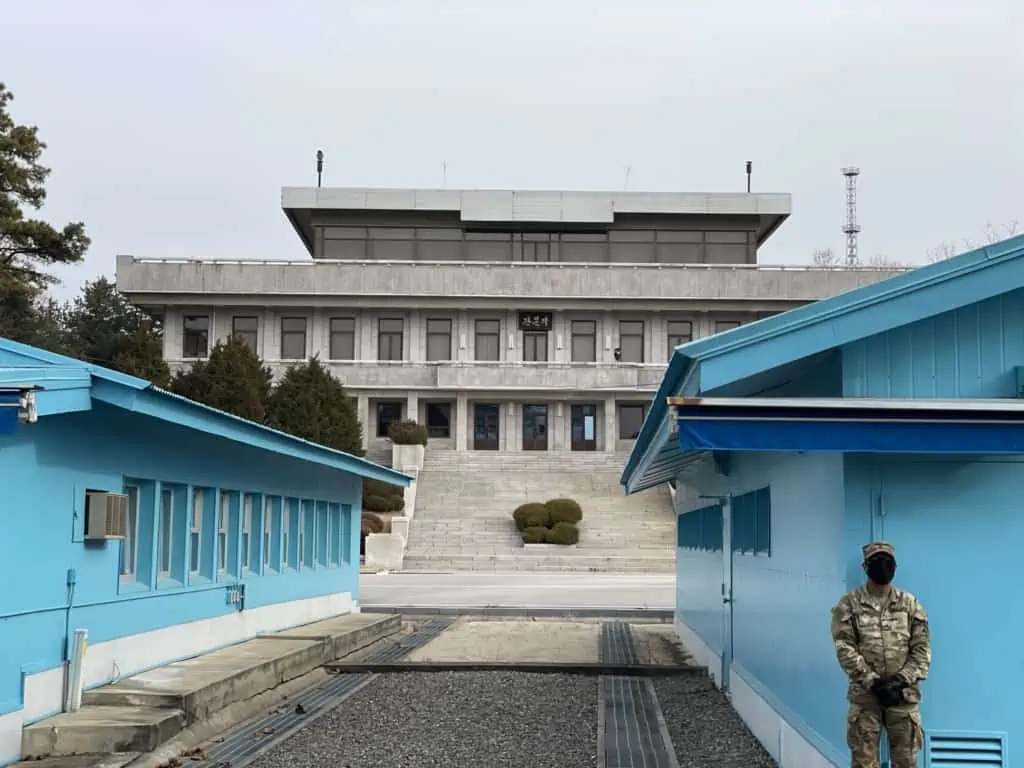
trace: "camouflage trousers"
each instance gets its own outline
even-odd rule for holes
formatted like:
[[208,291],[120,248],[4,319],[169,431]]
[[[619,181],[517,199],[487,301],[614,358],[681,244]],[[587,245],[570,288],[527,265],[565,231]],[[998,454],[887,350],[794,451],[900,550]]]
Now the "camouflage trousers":
[[879,768],[879,757],[880,737],[883,729],[887,732],[890,752],[890,768],[916,768],[918,755],[923,743],[919,704],[906,704],[883,711],[878,705],[865,705],[851,702],[848,718],[847,739],[852,759],[852,768]]

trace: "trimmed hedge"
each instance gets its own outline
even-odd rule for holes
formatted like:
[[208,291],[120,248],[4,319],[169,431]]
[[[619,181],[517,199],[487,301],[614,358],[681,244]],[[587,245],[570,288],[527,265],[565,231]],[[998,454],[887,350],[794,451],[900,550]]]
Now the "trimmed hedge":
[[582,520],[583,512],[579,503],[572,499],[566,498],[557,498],[547,501],[545,505],[549,512],[552,525],[562,522],[577,524]]
[[549,529],[546,529],[545,538],[546,543],[565,545],[574,545],[578,543],[579,537],[579,530],[575,524],[568,522],[558,522]]
[[388,436],[392,443],[399,445],[427,445],[428,437],[427,427],[411,420],[393,421],[388,428]]
[[550,515],[548,509],[544,504],[536,503],[528,503],[517,507],[513,514],[513,519],[520,531],[524,531],[528,528],[534,527],[547,528],[550,526]]
[[404,489],[396,485],[369,478],[363,480],[363,496],[362,505],[364,510],[372,512],[401,512],[404,508]]
[[524,529],[522,535],[523,544],[530,544],[545,543],[551,530],[542,526],[532,526]]

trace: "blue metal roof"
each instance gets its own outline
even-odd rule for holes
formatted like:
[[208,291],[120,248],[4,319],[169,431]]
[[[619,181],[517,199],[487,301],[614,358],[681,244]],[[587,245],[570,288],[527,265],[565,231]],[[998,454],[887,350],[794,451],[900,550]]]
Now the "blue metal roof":
[[[1022,235],[785,312],[771,317],[676,347],[620,479],[628,494],[663,483],[671,469],[665,462],[672,427],[667,398],[675,396],[696,396],[813,355],[837,347],[1024,287],[1024,239]],[[662,468],[656,472],[650,471],[655,462]]]
[[[99,400],[127,410],[287,456],[406,487],[411,484],[412,477],[362,458],[305,440],[187,399],[156,387],[149,381],[0,337],[0,383],[12,386],[39,386],[46,392],[73,389],[88,391],[90,399]],[[75,408],[65,400],[47,408],[45,398],[40,398],[39,416],[90,408],[90,400],[83,399]]]

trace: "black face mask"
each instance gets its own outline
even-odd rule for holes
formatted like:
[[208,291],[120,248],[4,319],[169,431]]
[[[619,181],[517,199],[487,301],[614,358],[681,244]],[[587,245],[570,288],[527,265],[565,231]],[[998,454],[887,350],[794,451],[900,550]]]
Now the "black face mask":
[[896,569],[896,562],[891,556],[885,555],[876,555],[868,560],[866,564],[868,578],[873,582],[882,586],[887,585],[893,580]]

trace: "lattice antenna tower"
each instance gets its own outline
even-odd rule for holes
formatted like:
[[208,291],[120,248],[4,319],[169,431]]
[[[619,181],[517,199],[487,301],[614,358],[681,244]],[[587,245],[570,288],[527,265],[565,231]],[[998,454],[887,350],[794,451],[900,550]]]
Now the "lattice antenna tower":
[[846,222],[842,229],[846,237],[846,266],[851,267],[856,266],[858,262],[858,238],[861,228],[857,223],[857,198],[856,189],[857,181],[860,171],[858,167],[846,167],[841,170],[846,182]]

